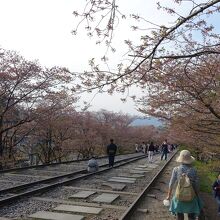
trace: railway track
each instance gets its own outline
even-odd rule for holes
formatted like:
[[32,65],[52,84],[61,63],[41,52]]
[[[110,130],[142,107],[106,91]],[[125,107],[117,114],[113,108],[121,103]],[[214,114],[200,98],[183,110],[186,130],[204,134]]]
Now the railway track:
[[[14,172],[16,171],[17,172],[23,171],[31,169],[39,169],[47,167],[53,167],[58,165],[62,165],[81,162],[90,160],[88,159],[78,159],[80,160],[75,159],[77,160],[72,160],[60,162],[46,163],[47,164],[36,165],[21,167],[17,167],[9,169],[6,169],[0,170],[0,174]],[[133,155],[130,153],[126,153],[128,154],[120,154],[116,155],[116,157],[126,155]],[[99,159],[108,158],[108,156],[101,156],[96,159]],[[133,153],[136,154],[138,153]]]
[[[17,219],[65,219],[78,220],[76,219],[96,220],[137,219],[135,218],[130,218],[138,200],[147,193],[147,189],[153,184],[169,162],[165,163],[160,161],[159,155],[157,155],[154,164],[150,164],[146,163],[146,158],[141,158],[127,159],[127,162],[121,161],[112,169],[103,167],[100,171],[89,175],[82,173],[77,176],[28,191],[23,192],[6,198],[0,203],[3,207],[0,210],[0,217],[3,217]],[[91,194],[86,197],[76,197],[80,194]],[[15,203],[8,205],[16,200],[23,198],[19,203]],[[29,196],[29,200],[25,197]]]
[[[149,197],[152,201],[152,199],[154,200],[156,199],[156,195],[155,194],[151,194],[149,193],[150,191],[154,186],[154,185],[164,171],[167,166],[168,166],[170,162],[176,154],[173,154],[169,159],[162,167],[154,177],[147,185],[132,204],[120,218],[120,220],[129,220],[136,219],[135,214],[137,212],[148,213],[149,211],[148,209],[144,209],[141,207],[140,206],[141,201],[142,201],[147,197]],[[155,187],[156,190],[160,190],[160,187],[157,188]],[[165,190],[167,190],[166,187],[167,186],[164,186]],[[145,215],[143,219],[147,219]],[[137,218],[140,220],[141,220],[139,217]],[[170,172],[168,175],[169,175],[170,178]],[[162,183],[166,184],[165,182]],[[162,204],[162,201],[161,202]]]
[[[0,199],[0,207],[16,201],[19,199],[32,195],[36,193],[40,193],[50,189],[70,183],[70,182],[78,180],[95,174],[91,173],[88,174],[85,168],[74,172],[62,175],[60,175],[42,180],[20,185],[0,190],[0,195],[3,199]],[[130,160],[134,160],[145,157],[142,155],[140,156],[135,156],[130,158],[130,157],[124,159],[118,160],[117,159],[115,163],[117,168],[118,164],[123,164],[123,162]],[[112,168],[108,168],[108,163],[107,163],[100,165],[101,170],[95,173],[100,173],[110,169]],[[9,195],[12,193],[16,193],[16,195]],[[30,188],[35,187],[34,190]],[[47,184],[45,183],[50,183],[51,184]],[[45,184],[47,185],[41,185]]]
[[[5,170],[0,175],[0,187],[1,191],[0,194],[3,193],[9,192],[10,188],[16,187],[15,188],[15,190],[18,190],[24,188],[24,187],[33,186],[37,184],[42,184],[62,178],[68,178],[72,176],[73,175],[79,174],[85,172],[85,168],[87,167],[88,160],[82,160],[78,161],[74,161],[66,163],[62,163],[50,165],[41,166],[35,166],[35,168],[28,167],[26,168]],[[126,154],[122,155],[118,155],[116,156],[116,160],[134,156],[137,155],[142,155],[140,154]],[[104,165],[107,161],[107,157],[101,157],[98,159],[99,165]]]

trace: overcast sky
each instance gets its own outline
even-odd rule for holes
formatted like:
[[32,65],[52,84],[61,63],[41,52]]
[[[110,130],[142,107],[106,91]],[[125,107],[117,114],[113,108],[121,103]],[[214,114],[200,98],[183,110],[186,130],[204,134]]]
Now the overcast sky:
[[[86,0],[0,0],[0,47],[7,49],[18,51],[23,56],[27,59],[37,59],[43,65],[49,67],[54,65],[67,67],[72,71],[82,71],[86,69],[90,58],[95,57],[99,60],[104,55],[106,47],[96,46],[95,41],[88,38],[84,32],[82,26],[81,31],[77,36],[73,36],[71,33],[77,23],[72,13],[74,10],[82,9],[85,4]],[[157,23],[168,20],[166,15],[156,10],[156,0],[120,0],[121,6],[121,11],[127,15],[134,13],[144,16]],[[120,95],[107,96],[109,95],[98,94],[92,102],[92,108],[89,110],[98,110],[103,108],[115,112],[121,111],[126,113],[135,114],[140,114],[135,109],[134,103],[130,101],[123,103],[119,100],[124,96]],[[115,64],[122,59],[122,54],[126,53],[126,48],[122,46],[124,39],[138,39],[137,34],[129,32],[129,21],[123,21],[115,38],[115,44],[117,48],[117,53],[110,56],[110,63]],[[82,98],[87,101],[91,100],[93,96],[84,94]],[[141,93],[136,88],[132,88],[130,94]],[[163,0],[164,3],[170,0]]]

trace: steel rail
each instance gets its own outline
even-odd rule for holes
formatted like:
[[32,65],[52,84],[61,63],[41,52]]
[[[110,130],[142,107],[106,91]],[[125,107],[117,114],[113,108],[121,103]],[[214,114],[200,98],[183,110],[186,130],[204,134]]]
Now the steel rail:
[[[81,176],[77,177],[67,180],[62,181],[45,186],[32,190],[22,193],[7,197],[7,198],[0,199],[0,207],[2,207],[9,204],[17,201],[22,198],[47,191],[53,188],[58,187],[63,185],[67,185],[75,181],[89,177],[93,175],[99,174],[112,169],[112,167],[109,167],[102,170],[92,173],[85,174]],[[115,165],[114,168],[116,168],[120,166],[122,166],[135,161],[146,157],[145,155],[142,155],[131,158],[126,158],[115,162],[115,164],[119,164],[117,165]],[[108,166],[108,164],[103,164],[105,165],[99,166],[101,167]],[[84,171],[86,171],[85,169]],[[24,189],[26,189],[25,187]]]
[[[11,172],[15,171],[26,170],[34,168],[40,168],[50,166],[55,166],[61,164],[66,164],[78,162],[90,160],[87,158],[84,159],[76,160],[72,160],[60,162],[52,163],[48,163],[39,165],[35,165],[23,167],[19,167],[8,169],[6,169],[0,170],[0,174]],[[121,156],[131,154],[138,154],[136,153],[127,153],[125,154],[118,154],[115,156]],[[109,157],[107,156],[100,156],[102,157],[98,157],[97,159],[101,159]]]
[[[87,170],[86,169],[83,169],[76,171],[65,174],[60,175],[53,177],[48,178],[46,179],[35,181],[28,183],[23,184],[15,186],[1,190],[0,191],[0,195],[4,193],[9,193],[15,191],[26,189],[29,187],[35,186],[35,185],[48,183],[54,181],[58,179],[67,178],[71,177],[75,175],[87,172]],[[126,158],[124,159],[120,159],[122,160],[115,161],[115,164],[120,163],[122,161],[127,160],[130,158]],[[103,167],[108,166],[108,163],[104,164],[99,166],[99,167]],[[135,158],[134,156],[133,158]]]
[[131,205],[126,211],[119,219],[120,220],[128,220],[132,214],[133,214],[136,209],[136,206],[137,208],[139,202],[145,195],[149,190],[151,186],[155,183],[158,178],[162,173],[167,166],[176,154],[178,151],[174,152],[173,154],[163,166],[154,177],[150,182],[139,195]]
[[[0,170],[0,174],[2,173],[6,173],[15,171],[26,170],[36,168],[40,168],[50,166],[55,166],[61,164],[66,164],[71,163],[85,161],[90,159],[81,159],[79,160],[75,159],[77,160],[63,161],[64,162],[48,163],[39,165],[35,165],[22,167],[10,168],[12,169],[6,169]],[[108,156],[101,156],[103,157],[98,157],[98,159],[106,158]]]

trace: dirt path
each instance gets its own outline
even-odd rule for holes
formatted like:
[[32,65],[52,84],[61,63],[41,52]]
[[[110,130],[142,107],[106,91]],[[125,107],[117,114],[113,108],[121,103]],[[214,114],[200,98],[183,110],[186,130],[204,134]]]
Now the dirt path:
[[205,212],[206,220],[220,220],[220,216],[218,216],[217,212],[218,210],[217,203],[216,203],[214,198],[213,195],[212,195],[208,193],[201,193],[201,196],[205,204],[204,210]]

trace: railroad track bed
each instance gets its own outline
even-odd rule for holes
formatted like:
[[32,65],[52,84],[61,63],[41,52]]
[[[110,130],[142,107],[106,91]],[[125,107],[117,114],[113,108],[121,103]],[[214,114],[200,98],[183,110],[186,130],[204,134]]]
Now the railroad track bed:
[[[120,167],[116,167],[107,171],[79,180],[67,185],[59,187],[42,194],[33,196],[28,199],[22,200],[7,207],[0,208],[0,217],[3,217],[17,219],[48,219],[68,219],[75,220],[79,219],[98,220],[117,220],[128,209],[140,193],[158,172],[164,164],[164,161],[161,162],[159,156],[155,156],[156,160],[153,164],[147,164],[147,159],[145,158]],[[41,216],[40,210],[48,212]],[[92,214],[88,212],[98,212]],[[55,217],[49,215],[57,215]],[[76,214],[76,217],[71,217]]]
[[[25,172],[28,170],[46,170],[66,172],[72,171],[72,167],[73,168],[78,165],[78,166],[80,165],[84,166],[87,165],[88,159],[81,159],[79,160],[74,160],[61,162],[45,164],[43,165],[36,165],[24,167],[21,168],[17,167],[10,169],[0,170],[0,175],[4,173],[20,173]],[[125,158],[132,157],[135,155],[141,155],[141,153],[130,153],[128,154],[122,154],[116,155],[117,160],[118,159],[122,159]],[[107,160],[107,156],[102,156],[97,158],[97,161],[98,159],[100,165],[106,162]],[[71,166],[72,165],[74,166]]]
[[[65,175],[67,174],[76,172],[80,170],[86,170],[88,161],[87,160],[85,161],[81,161],[77,162],[75,161],[71,163],[59,164],[44,166],[45,167],[40,166],[35,168],[19,169],[14,171],[9,171],[4,173],[0,173],[0,190],[7,189],[14,186],[18,186],[22,184],[35,182],[36,181],[44,180],[61,175]],[[129,154],[125,155],[117,155],[116,157],[116,161],[125,158],[130,158],[134,156],[134,154]],[[100,166],[107,163],[109,159],[105,158],[99,158],[98,161]],[[1,191],[0,193],[0,198],[1,196]]]
[[[107,186],[103,186],[103,184],[113,177],[118,177],[116,176],[127,178],[133,178],[131,177],[137,178],[135,182],[131,184],[127,184],[123,191],[126,192],[138,193],[145,187],[146,183],[150,181],[153,175],[160,169],[160,165],[155,163],[156,164],[147,164],[146,167],[147,172],[141,173],[137,173],[140,172],[138,171],[143,172],[139,170],[138,169],[136,175],[135,173],[131,174],[130,171],[135,167],[136,169],[140,165],[145,165],[146,163],[146,159],[141,159],[143,160],[138,161],[134,164],[130,164],[125,166],[118,169],[114,169],[109,172],[104,174],[105,175],[97,175],[91,178],[83,180],[81,180],[77,182],[72,184],[72,186],[85,188],[87,187],[97,189],[95,188],[111,189]],[[134,177],[136,176],[141,176],[139,177]]]
[[22,184],[29,183],[42,180],[46,179],[47,178],[37,177],[31,177],[24,175],[25,176],[11,175],[4,175],[2,178],[0,175],[0,188],[1,190],[9,188],[13,186],[17,186]]

